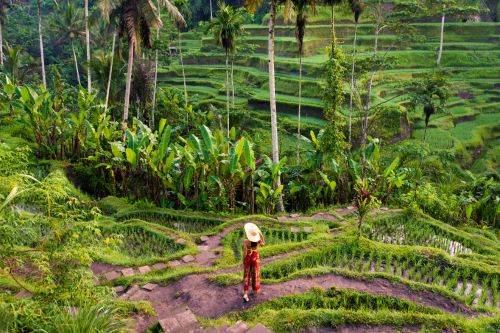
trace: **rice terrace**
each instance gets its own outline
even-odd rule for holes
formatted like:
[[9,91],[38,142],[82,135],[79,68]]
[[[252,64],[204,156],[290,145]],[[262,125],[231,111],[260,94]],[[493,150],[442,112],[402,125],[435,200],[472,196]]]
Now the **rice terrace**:
[[0,332],[93,333],[133,332],[308,333],[383,333],[387,332],[500,333],[500,2],[496,0],[391,0],[0,0]]

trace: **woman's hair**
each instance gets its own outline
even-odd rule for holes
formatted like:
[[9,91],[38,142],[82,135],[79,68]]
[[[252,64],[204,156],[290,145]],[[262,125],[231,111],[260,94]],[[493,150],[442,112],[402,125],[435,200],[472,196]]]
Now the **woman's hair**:
[[251,247],[257,247],[258,243],[259,242],[249,242],[251,243]]

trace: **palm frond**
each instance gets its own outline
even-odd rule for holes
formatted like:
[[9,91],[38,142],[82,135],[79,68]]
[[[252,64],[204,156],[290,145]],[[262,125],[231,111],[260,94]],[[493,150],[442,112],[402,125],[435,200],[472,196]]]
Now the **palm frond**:
[[186,26],[186,24],[185,20],[183,16],[179,10],[173,3],[168,0],[158,0],[159,4],[159,5],[164,6],[171,17],[179,24]]

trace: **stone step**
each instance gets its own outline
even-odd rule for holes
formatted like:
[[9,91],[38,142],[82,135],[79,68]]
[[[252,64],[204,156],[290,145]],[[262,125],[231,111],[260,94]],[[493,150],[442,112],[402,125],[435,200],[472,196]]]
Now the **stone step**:
[[248,330],[248,326],[243,321],[239,321],[233,325],[226,330],[227,333],[246,333]]
[[135,268],[124,268],[126,269],[122,269],[121,272],[124,277],[129,277],[135,275],[136,273],[134,269]]
[[198,322],[196,318],[192,312],[188,309],[172,316],[161,319],[159,323],[161,327],[164,332],[172,333],[176,333],[193,332],[199,331],[200,327]]
[[252,328],[247,331],[247,333],[273,333],[272,331],[263,325],[259,323]]
[[111,271],[104,274],[104,276],[105,280],[110,281],[112,281],[122,276],[122,274],[118,271]]
[[187,263],[195,261],[195,258],[191,255],[186,255],[182,257],[182,261],[185,263]]
[[140,290],[140,288],[138,285],[134,284],[133,286],[129,288],[126,292],[119,297],[121,299],[125,300],[129,300],[136,292]]
[[153,271],[154,270],[161,270],[166,268],[167,266],[167,264],[165,263],[157,263],[152,266]]
[[157,287],[158,287],[158,285],[153,283],[148,283],[142,287],[144,289],[148,291],[152,291],[153,290]]
[[139,273],[143,274],[147,273],[151,271],[151,267],[146,265],[144,266],[138,267],[138,269]]

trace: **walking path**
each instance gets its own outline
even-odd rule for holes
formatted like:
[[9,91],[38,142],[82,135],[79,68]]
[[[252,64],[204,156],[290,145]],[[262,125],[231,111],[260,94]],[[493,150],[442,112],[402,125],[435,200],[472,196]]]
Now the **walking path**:
[[[219,270],[215,272],[189,275],[167,286],[161,286],[150,282],[144,286],[132,285],[127,291],[122,286],[114,287],[119,299],[135,301],[144,300],[150,301],[156,312],[156,316],[138,315],[136,330],[142,332],[158,321],[165,332],[194,332],[267,333],[272,331],[261,325],[250,328],[242,321],[230,327],[202,328],[195,316],[214,319],[233,311],[241,311],[270,300],[287,295],[305,292],[314,287],[326,289],[334,286],[340,289],[350,289],[380,295],[387,295],[405,299],[422,305],[434,307],[446,312],[472,315],[473,311],[465,305],[459,302],[426,290],[416,291],[403,284],[379,278],[371,280],[357,280],[334,274],[329,274],[312,278],[301,278],[276,284],[264,285],[262,293],[254,297],[247,303],[242,301],[241,285],[222,286],[212,283],[208,278],[212,274],[233,273],[243,269],[239,266]],[[148,266],[136,267],[125,267],[94,263],[92,267],[93,273],[100,276],[105,280],[110,281],[122,276],[130,276],[156,270],[189,266],[211,267],[223,249],[221,239],[234,229],[242,227],[244,222],[231,225],[216,235],[200,237],[203,243],[197,247],[201,251],[195,256],[187,255],[180,259]],[[338,215],[326,213],[317,213],[313,215],[302,217],[294,215],[280,217],[279,221],[291,221],[317,219],[340,221],[339,217],[355,212],[354,206],[336,210]],[[304,252],[311,248],[298,250],[261,259],[261,264],[265,264]],[[296,227],[291,227],[291,232],[299,232]]]

